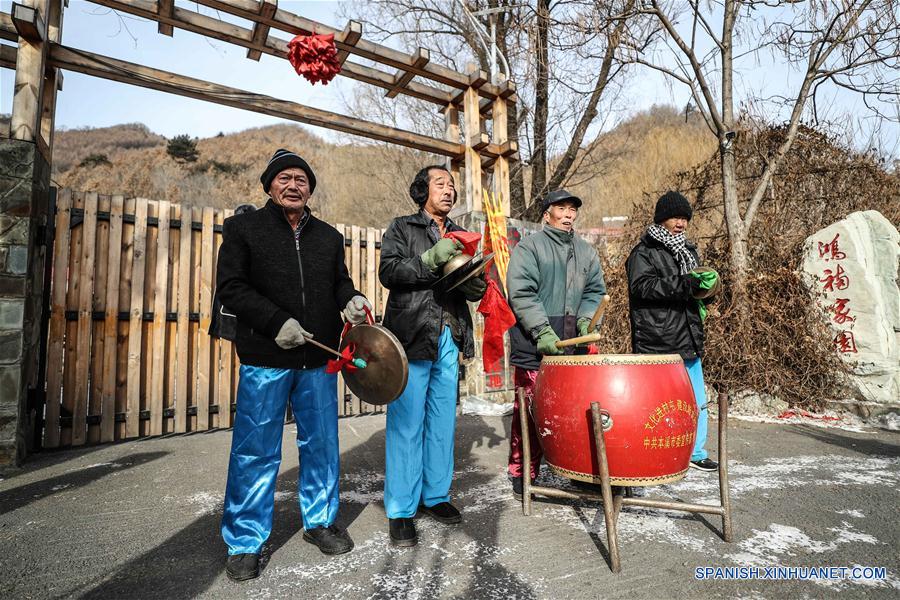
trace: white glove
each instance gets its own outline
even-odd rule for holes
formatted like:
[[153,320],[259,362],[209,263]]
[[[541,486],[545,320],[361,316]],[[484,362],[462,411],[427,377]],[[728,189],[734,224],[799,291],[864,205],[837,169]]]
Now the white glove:
[[283,349],[291,349],[301,345],[305,344],[307,339],[311,339],[314,335],[304,330],[297,320],[290,318],[284,323],[275,339],[276,344]]
[[366,307],[372,313],[373,308],[369,301],[362,295],[356,295],[348,302],[343,312],[345,319],[352,324],[356,325],[365,322],[366,318]]

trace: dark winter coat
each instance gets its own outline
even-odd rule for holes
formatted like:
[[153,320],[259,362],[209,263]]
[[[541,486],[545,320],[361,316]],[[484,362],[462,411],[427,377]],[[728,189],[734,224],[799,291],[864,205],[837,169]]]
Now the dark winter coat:
[[[440,272],[434,274],[422,261],[419,256],[434,245],[426,230],[433,219],[421,210],[417,214],[396,218],[392,221],[383,235],[379,268],[379,280],[390,291],[383,323],[401,342],[409,360],[436,360],[439,338],[443,321],[442,312],[448,311],[455,316],[461,329],[462,351],[465,358],[474,357],[474,341],[471,315],[464,294],[456,291],[437,296],[430,287],[441,277]],[[448,219],[446,223],[446,231],[465,231]]]
[[[509,303],[517,319],[516,325],[510,331],[510,364],[528,370],[538,370],[542,356],[538,354],[535,341],[539,332],[547,325],[551,326],[559,338],[565,339],[577,336],[577,319],[592,317],[606,289],[602,270],[596,250],[588,243],[573,233],[545,226],[543,230],[526,237],[513,249],[507,273],[507,286],[509,293]],[[573,353],[575,348],[567,348],[566,353]]]
[[238,319],[236,346],[242,364],[275,368],[319,368],[332,356],[310,344],[287,350],[281,348],[273,341],[288,318],[293,318],[318,341],[334,349],[338,346],[342,325],[340,312],[351,298],[361,292],[355,290],[344,261],[344,238],[330,225],[310,215],[303,226],[296,244],[294,232],[281,208],[270,199],[263,209],[225,219],[217,271],[217,291],[221,301]]
[[[680,273],[679,266],[673,254],[662,244],[645,233],[632,251],[626,263],[628,284],[633,353],[642,354],[680,354],[684,360],[702,357],[704,348],[705,334],[697,302],[691,295],[690,275]],[[696,245],[688,240],[686,247],[700,263]]]

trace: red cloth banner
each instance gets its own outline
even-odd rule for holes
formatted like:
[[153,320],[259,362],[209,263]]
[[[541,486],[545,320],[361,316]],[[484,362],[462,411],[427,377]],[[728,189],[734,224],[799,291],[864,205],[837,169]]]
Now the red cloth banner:
[[482,353],[483,353],[483,365],[485,373],[493,373],[502,369],[500,363],[504,355],[503,337],[506,331],[515,324],[516,318],[499,289],[497,283],[492,279],[488,279],[486,292],[477,309],[485,318],[485,322]]
[[478,246],[482,236],[478,233],[461,231],[447,232],[444,237],[459,241],[463,246],[463,253],[464,253],[470,256],[475,256],[477,252]]
[[288,58],[297,73],[313,84],[321,81],[326,86],[342,69],[337,57],[337,51],[334,41],[334,34],[316,34],[314,35],[299,35],[293,38],[288,44]]

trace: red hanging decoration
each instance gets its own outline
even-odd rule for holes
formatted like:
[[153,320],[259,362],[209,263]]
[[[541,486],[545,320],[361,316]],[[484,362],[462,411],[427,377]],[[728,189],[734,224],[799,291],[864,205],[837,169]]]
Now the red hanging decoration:
[[503,336],[507,330],[515,324],[516,318],[500,291],[496,282],[492,279],[487,279],[487,289],[478,307],[477,311],[485,316],[485,322],[483,338],[483,365],[485,373],[495,373],[501,369],[500,363],[504,355]]
[[354,353],[356,349],[356,344],[352,343],[349,343],[341,352],[341,358],[327,361],[325,372],[329,374],[338,373],[345,367],[348,373],[352,373],[358,370],[358,368],[353,362],[354,358]]
[[463,253],[464,253],[470,256],[476,256],[478,245],[482,237],[480,233],[461,231],[447,232],[443,237],[453,239],[459,242],[463,245]]
[[291,40],[288,45],[288,58],[297,73],[313,84],[321,81],[326,86],[342,69],[337,57],[337,51],[334,41],[334,34],[314,34],[312,35],[298,35]]

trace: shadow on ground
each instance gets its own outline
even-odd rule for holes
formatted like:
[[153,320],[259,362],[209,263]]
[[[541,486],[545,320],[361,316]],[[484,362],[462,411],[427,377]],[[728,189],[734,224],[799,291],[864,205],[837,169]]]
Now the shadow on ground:
[[63,491],[70,492],[111,474],[134,468],[166,456],[168,452],[147,452],[130,455],[127,459],[121,459],[117,462],[109,463],[102,463],[81,468],[66,473],[13,488],[4,492],[0,492],[0,515],[10,512]]

